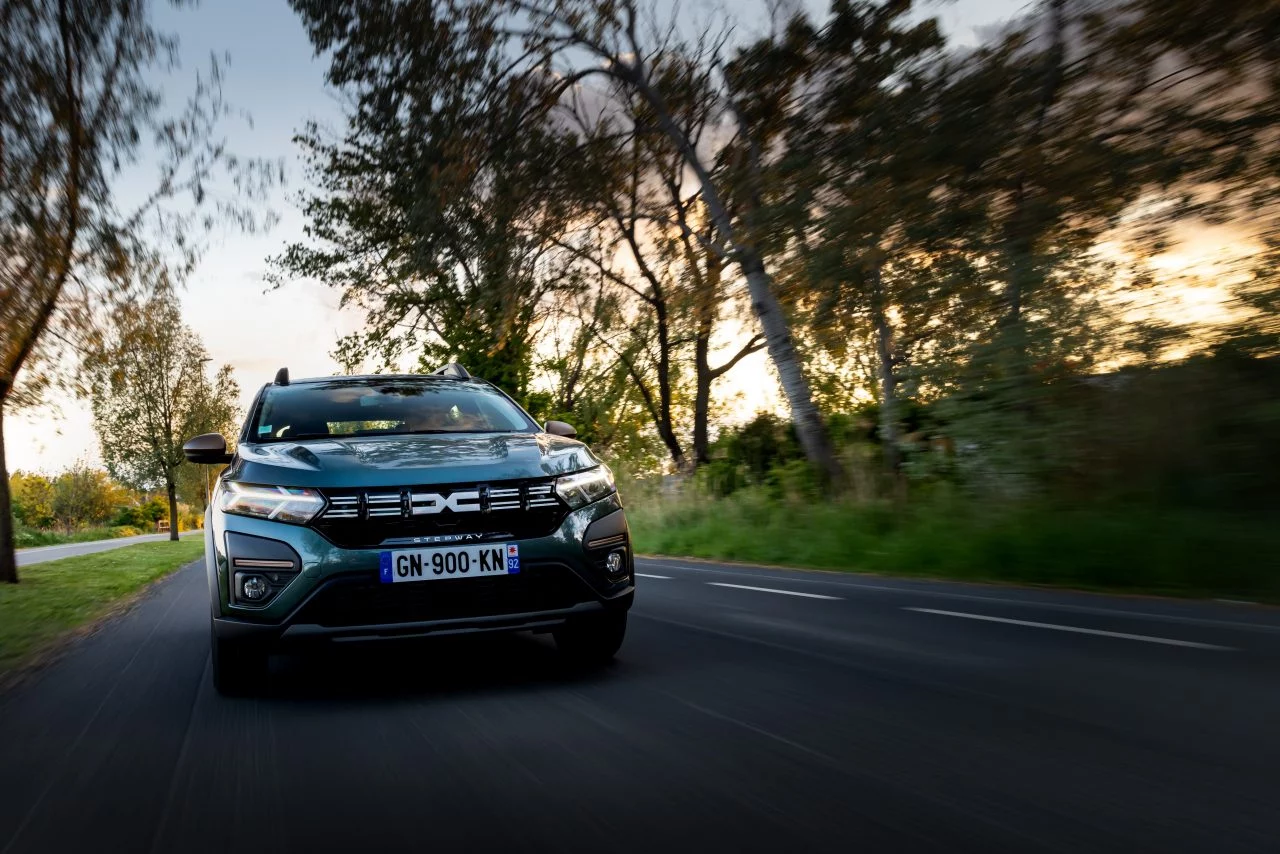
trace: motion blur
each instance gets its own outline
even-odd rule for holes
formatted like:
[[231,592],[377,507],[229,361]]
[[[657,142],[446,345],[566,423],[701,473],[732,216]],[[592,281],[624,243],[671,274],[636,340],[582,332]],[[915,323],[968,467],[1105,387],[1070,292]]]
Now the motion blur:
[[[669,2],[665,0],[289,0],[288,33],[308,51],[327,115],[298,114],[288,157],[258,144],[247,112],[232,100],[236,50],[194,57],[169,30],[188,15],[247,32],[270,17],[255,4],[154,4],[144,0],[3,0],[0,18],[0,681],[0,730],[0,850],[62,850],[85,843],[64,805],[79,802],[118,849],[184,850],[252,845],[369,850],[397,847],[798,850],[1272,850],[1278,837],[1280,573],[1280,0],[888,0]],[[189,568],[223,466],[188,462],[181,444],[199,433],[232,437],[254,393],[236,380],[290,364],[310,375],[423,374],[452,361],[490,382],[540,425],[561,421],[608,464],[625,499],[636,586],[627,643],[612,666],[588,675],[556,663],[542,639],[408,643],[378,660],[272,657],[261,697],[225,699],[207,689],[202,576]],[[249,293],[200,272],[265,234]],[[48,446],[4,445],[5,431],[34,422]],[[390,805],[416,797],[430,806],[428,827]],[[61,412],[82,413],[86,434],[59,434]],[[358,830],[338,819],[354,802],[373,823]],[[337,484],[315,480],[316,513]],[[147,589],[137,610],[100,624]],[[189,307],[217,296],[218,317]],[[305,441],[339,434],[325,421]],[[81,647],[66,639],[103,624]],[[252,90],[287,85],[263,74]]]

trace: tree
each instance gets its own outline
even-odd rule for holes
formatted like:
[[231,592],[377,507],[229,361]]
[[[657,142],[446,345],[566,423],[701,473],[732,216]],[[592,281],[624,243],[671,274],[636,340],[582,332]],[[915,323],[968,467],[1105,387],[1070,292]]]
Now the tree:
[[[131,299],[138,279],[127,272],[135,261],[152,253],[155,239],[171,240],[180,257],[179,268],[190,265],[198,251],[188,232],[225,216],[252,228],[257,219],[236,202],[212,202],[206,188],[224,176],[251,197],[279,168],[233,157],[213,131],[228,109],[220,97],[218,66],[200,80],[183,110],[166,114],[160,89],[148,73],[174,66],[177,42],[150,27],[146,0],[7,0],[0,11],[0,257],[0,582],[17,582],[8,482],[4,467],[3,421],[5,413],[32,403],[54,378],[75,385],[76,377],[58,376],[58,366],[75,362],[74,353],[97,342],[106,306]],[[138,208],[123,210],[116,202],[115,181],[149,144],[156,151],[157,175]],[[182,196],[182,208],[166,204]],[[215,209],[196,212],[207,201]]]
[[162,292],[137,308],[117,312],[113,320],[111,342],[88,356],[86,368],[92,379],[92,409],[104,460],[113,477],[139,490],[163,485],[168,497],[171,539],[177,540],[177,495],[178,471],[184,462],[182,445],[189,437],[212,427],[224,429],[234,419],[238,389],[227,365],[219,372],[217,381],[210,383],[202,367],[208,358],[198,335],[184,324],[172,294]]
[[1280,354],[1280,137],[1280,52],[1277,48],[1280,8],[1278,0],[1221,0],[1209,6],[1183,0],[1123,0],[1112,15],[1090,17],[1086,42],[1096,55],[1094,75],[1142,105],[1124,115],[1127,140],[1167,139],[1161,169],[1159,204],[1150,203],[1131,240],[1139,254],[1157,254],[1168,245],[1167,225],[1178,222],[1230,223],[1246,241],[1257,246],[1221,275],[1231,280],[1237,318],[1226,329],[1232,347],[1259,355]]
[[70,533],[87,525],[103,523],[110,518],[116,506],[118,491],[103,471],[91,468],[83,462],[78,462],[54,479],[52,509],[55,522],[61,526],[65,532]]
[[14,518],[21,524],[31,528],[50,528],[54,523],[54,483],[40,474],[30,474],[19,471],[10,476],[9,483]]
[[307,240],[290,245],[274,262],[276,282],[288,276],[314,277],[341,293],[341,304],[360,307],[368,318],[366,331],[340,341],[336,357],[349,368],[370,358],[381,367],[395,367],[409,356],[425,368],[453,358],[522,399],[526,392],[533,360],[532,335],[562,277],[546,235],[560,232],[573,214],[571,182],[565,180],[572,162],[565,132],[544,122],[522,122],[521,115],[545,93],[502,72],[500,57],[481,43],[457,37],[449,4],[382,0],[340,5],[295,1],[317,52],[331,53],[326,80],[347,96],[346,126],[341,136],[311,125],[296,137],[317,190],[304,196],[303,210],[308,219]]
[[[587,78],[606,79],[647,106],[656,132],[663,136],[695,178],[717,238],[712,245],[744,274],[752,308],[792,409],[801,443],[811,461],[835,482],[842,473],[796,352],[789,324],[776,295],[755,232],[745,216],[735,219],[707,151],[700,150],[673,110],[681,75],[697,74],[715,94],[716,122],[734,123],[731,133],[753,142],[753,131],[734,110],[732,93],[718,74],[724,63],[722,39],[679,41],[676,26],[640,33],[641,11],[633,0],[618,3],[593,0],[550,0],[546,3],[517,0],[452,0],[444,3],[365,0],[336,6],[316,0],[293,0],[318,50],[332,51],[339,78],[360,81],[362,104],[384,101],[396,112],[406,104],[399,91],[419,92],[423,121],[459,108],[467,115],[488,117],[478,128],[481,132],[497,128],[513,146],[526,135],[544,133],[566,94]],[[562,193],[576,189],[573,156],[533,159],[537,172]],[[396,81],[397,90],[370,84],[370,78]],[[658,71],[672,68],[678,87]],[[753,158],[747,174],[758,173],[758,161]],[[435,162],[430,157],[417,157],[412,164]],[[680,61],[663,64],[663,57],[680,57]],[[561,150],[572,156],[576,148],[571,144]]]
[[[910,21],[910,3],[837,4],[826,22],[816,28],[801,14],[788,23],[784,37],[766,39],[741,52],[731,68],[742,111],[770,129],[783,151],[763,177],[770,232],[790,237],[775,253],[798,255],[798,263],[780,265],[791,281],[790,295],[807,311],[815,340],[838,362],[848,361],[850,345],[870,338],[877,383],[881,441],[888,470],[899,468],[900,385],[911,351],[943,327],[940,317],[953,302],[955,280],[936,273],[955,252],[947,199],[938,193],[953,162],[948,155],[952,142],[940,132],[938,100],[945,84],[943,42],[935,20]],[[802,99],[788,94],[794,90],[807,93]]]
[[573,423],[581,439],[608,453],[612,464],[620,463],[631,473],[648,472],[664,450],[660,439],[645,427],[651,425],[651,414],[630,372],[609,345],[618,327],[626,325],[616,294],[610,293],[601,280],[597,288],[564,295],[548,321],[549,329],[540,348],[549,354],[535,365],[545,390],[532,395],[530,411],[542,417]]
[[[182,435],[183,440],[204,433],[220,433],[233,444],[241,413],[238,404],[241,392],[230,365],[222,365],[211,382],[202,369],[198,377],[198,387],[193,394],[193,400]],[[183,503],[202,509],[206,507],[211,483],[216,479],[223,467],[181,465],[176,472],[177,497]]]

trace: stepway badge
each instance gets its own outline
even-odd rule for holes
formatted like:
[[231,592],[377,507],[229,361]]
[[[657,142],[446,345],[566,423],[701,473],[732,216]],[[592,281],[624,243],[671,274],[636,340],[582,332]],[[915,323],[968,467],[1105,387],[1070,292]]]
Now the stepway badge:
[[508,574],[518,574],[520,571],[520,560],[518,550],[518,545],[510,543],[507,547],[507,570]]

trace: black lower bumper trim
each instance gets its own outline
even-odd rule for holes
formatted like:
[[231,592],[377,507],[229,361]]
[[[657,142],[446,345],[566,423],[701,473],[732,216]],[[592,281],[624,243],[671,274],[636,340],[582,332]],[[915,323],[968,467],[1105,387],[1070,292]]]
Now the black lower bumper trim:
[[400,623],[336,628],[311,624],[295,624],[289,627],[280,638],[284,642],[321,638],[339,640],[356,640],[501,631],[515,631],[556,627],[572,616],[600,612],[606,607],[597,601],[551,612],[534,612],[523,614],[510,614],[487,617],[429,621],[414,623]]
[[294,623],[288,626],[264,625],[223,618],[214,618],[214,633],[221,638],[255,638],[267,641],[294,642],[328,639],[349,641],[472,633],[533,630],[555,628],[574,616],[630,607],[633,590],[609,602],[587,602],[556,610],[453,619],[337,627],[306,623]]

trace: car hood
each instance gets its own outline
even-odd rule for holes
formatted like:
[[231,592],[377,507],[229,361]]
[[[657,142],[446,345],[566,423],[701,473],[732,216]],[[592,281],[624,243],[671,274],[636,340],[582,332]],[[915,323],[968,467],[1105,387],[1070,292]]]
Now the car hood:
[[236,481],[287,486],[309,486],[339,488],[487,482],[545,477],[571,473],[600,464],[600,460],[581,442],[547,434],[452,434],[358,437],[240,445],[226,477]]

